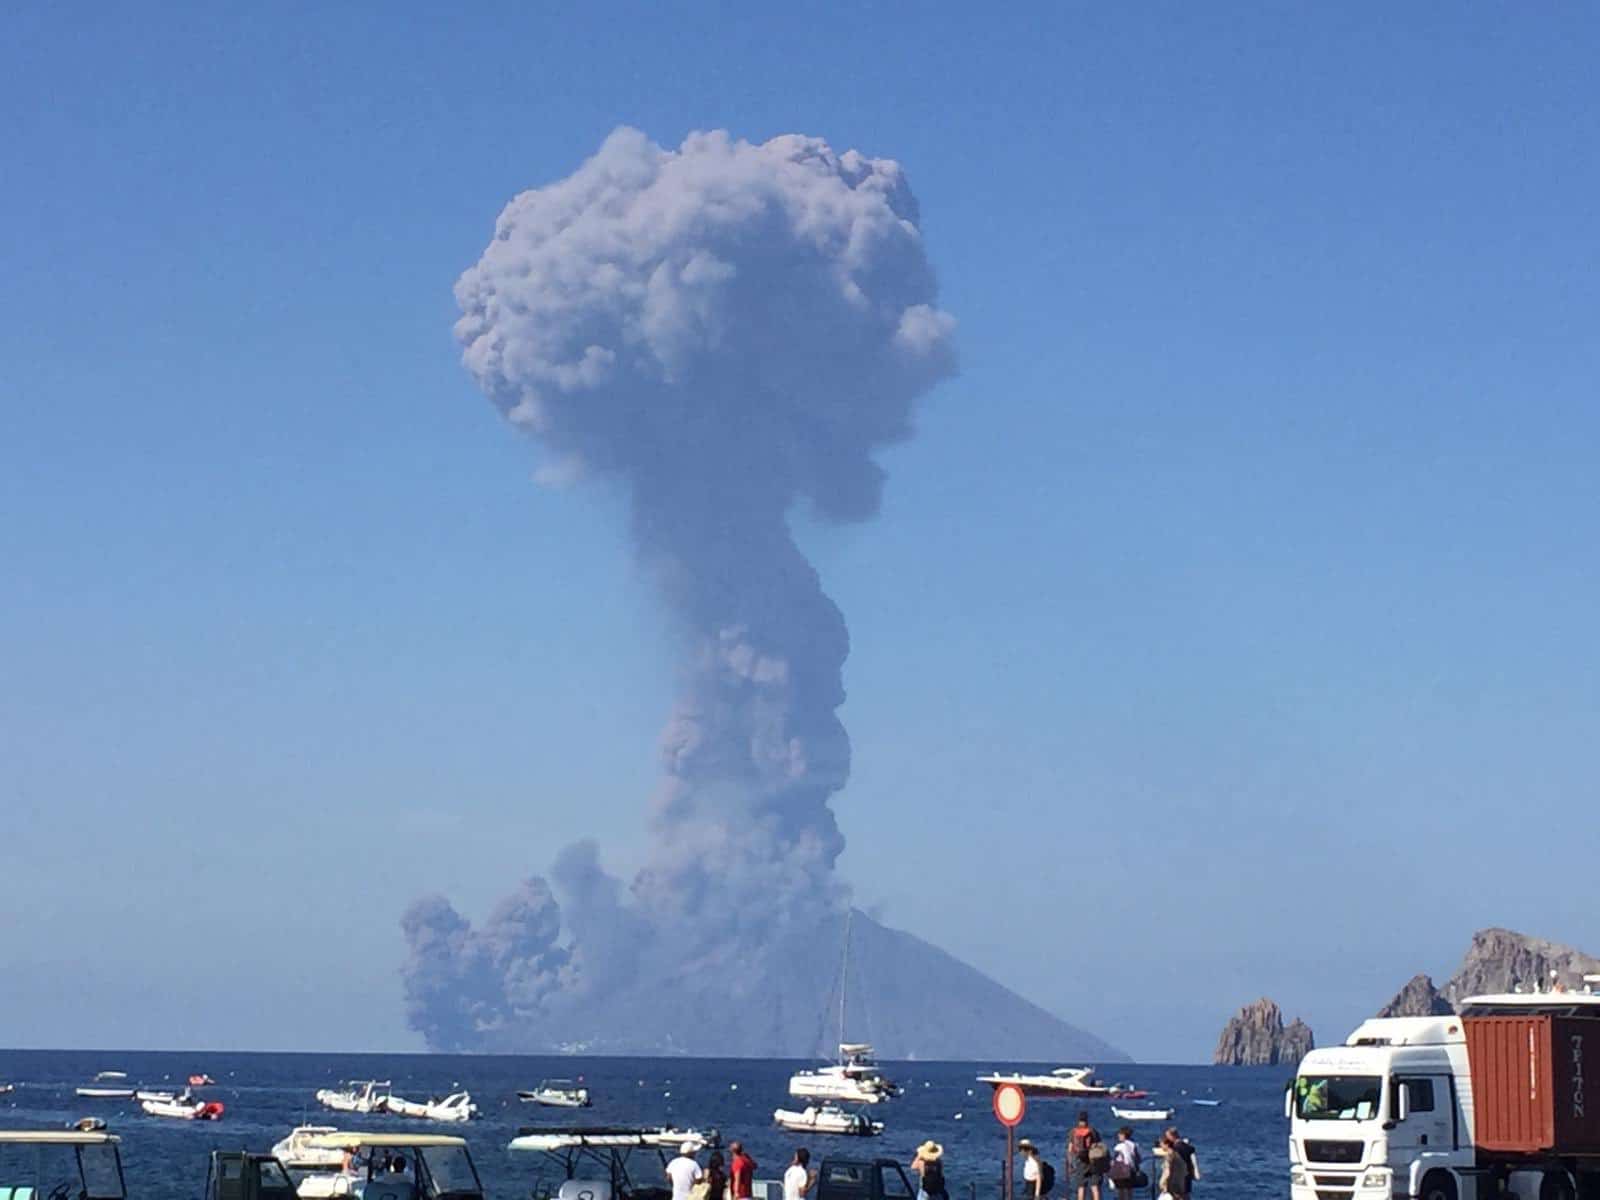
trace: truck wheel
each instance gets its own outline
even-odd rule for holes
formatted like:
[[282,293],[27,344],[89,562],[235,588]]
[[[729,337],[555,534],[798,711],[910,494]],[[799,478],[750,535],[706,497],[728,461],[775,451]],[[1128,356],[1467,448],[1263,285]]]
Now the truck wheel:
[[1539,1200],[1576,1200],[1576,1192],[1571,1179],[1564,1170],[1545,1171],[1540,1185]]
[[1454,1178],[1450,1173],[1442,1171],[1433,1171],[1424,1176],[1421,1187],[1421,1200],[1457,1200],[1458,1192]]

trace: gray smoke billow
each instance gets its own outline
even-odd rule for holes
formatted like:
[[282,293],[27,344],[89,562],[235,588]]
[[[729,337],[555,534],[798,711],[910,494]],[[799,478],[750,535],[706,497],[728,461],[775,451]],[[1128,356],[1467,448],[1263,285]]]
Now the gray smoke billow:
[[532,878],[476,930],[439,897],[416,902],[403,919],[411,956],[404,971],[413,1024],[438,1048],[531,1047],[594,1039],[604,1021],[651,1019],[670,1040],[673,1002],[729,962],[755,965],[840,912],[847,899],[833,872],[843,841],[828,802],[849,777],[850,744],[837,715],[849,642],[843,617],[792,537],[789,515],[802,502],[826,520],[861,521],[877,513],[884,477],[874,451],[910,436],[916,401],[954,369],[953,318],[939,309],[913,198],[899,165],[791,134],[755,146],[720,132],[696,134],[671,151],[624,127],[570,177],[516,196],[499,217],[491,243],[456,285],[464,365],[507,418],[542,446],[549,483],[611,477],[627,488],[636,553],[684,631],[681,691],[660,739],[661,779],[651,804],[649,860],[629,885],[605,872],[592,842],[563,850],[549,872],[556,890]]

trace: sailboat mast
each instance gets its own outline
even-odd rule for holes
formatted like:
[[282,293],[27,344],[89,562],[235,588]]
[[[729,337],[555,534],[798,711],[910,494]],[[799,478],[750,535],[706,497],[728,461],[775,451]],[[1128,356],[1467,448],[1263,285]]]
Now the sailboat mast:
[[846,1001],[847,997],[851,922],[853,917],[853,908],[847,908],[843,954],[843,961],[841,969],[840,990],[839,1040],[840,1045],[845,1044]]

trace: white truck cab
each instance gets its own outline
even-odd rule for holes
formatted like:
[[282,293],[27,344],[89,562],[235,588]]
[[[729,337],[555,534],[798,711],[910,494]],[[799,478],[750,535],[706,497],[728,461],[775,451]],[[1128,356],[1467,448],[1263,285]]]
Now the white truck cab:
[[1587,988],[1582,992],[1535,992],[1473,997],[1462,1002],[1462,1015],[1371,1019],[1362,1023],[1341,1046],[1313,1050],[1304,1057],[1284,1101],[1291,1124],[1289,1144],[1291,1200],[1509,1200],[1575,1200],[1592,1195],[1600,1177],[1591,1172],[1594,1164],[1560,1156],[1494,1153],[1475,1145],[1474,1097],[1464,1016],[1552,1014],[1600,1016],[1600,995]]
[[[1449,1168],[1470,1168],[1475,1164],[1466,1045],[1459,1017],[1369,1019],[1354,1031],[1343,1046],[1313,1050],[1304,1058],[1286,1100],[1290,1121],[1291,1200],[1367,1200],[1399,1196],[1466,1200],[1441,1184],[1437,1174]],[[1437,1176],[1426,1188],[1431,1171]]]

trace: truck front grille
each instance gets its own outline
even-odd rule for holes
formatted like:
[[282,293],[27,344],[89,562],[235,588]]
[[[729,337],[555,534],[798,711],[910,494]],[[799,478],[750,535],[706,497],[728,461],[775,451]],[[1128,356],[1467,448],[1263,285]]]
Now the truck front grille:
[[1307,1161],[1332,1164],[1355,1164],[1361,1161],[1364,1143],[1360,1141],[1328,1140],[1305,1139],[1304,1146]]

